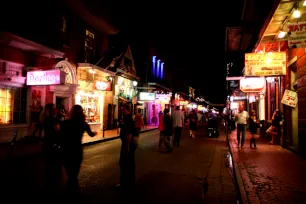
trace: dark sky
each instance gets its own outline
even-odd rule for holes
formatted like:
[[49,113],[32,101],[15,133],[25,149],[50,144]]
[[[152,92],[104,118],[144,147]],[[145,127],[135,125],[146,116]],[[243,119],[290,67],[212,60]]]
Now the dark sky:
[[225,25],[234,25],[239,22],[243,5],[243,0],[232,0],[225,3],[219,2],[217,6],[216,1],[182,1],[182,3],[167,3],[160,1],[139,1],[135,3],[127,1],[123,3],[119,3],[115,1],[108,1],[104,2],[104,9],[109,21],[124,32],[130,34],[129,38],[138,48],[149,39],[153,42],[160,55],[167,60],[169,69],[183,69],[186,73],[186,82],[191,84],[195,89],[200,91],[210,101],[216,103],[220,103],[224,102],[225,90],[225,74],[224,53]]

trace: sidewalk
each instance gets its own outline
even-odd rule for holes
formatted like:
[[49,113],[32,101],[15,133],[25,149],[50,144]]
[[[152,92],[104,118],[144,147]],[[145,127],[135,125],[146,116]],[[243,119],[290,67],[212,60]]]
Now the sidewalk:
[[234,167],[237,180],[240,190],[242,201],[243,204],[250,203],[265,203],[269,204],[278,203],[293,204],[305,203],[306,197],[306,161],[301,158],[290,151],[278,145],[269,145],[268,140],[261,138],[256,138],[257,149],[252,149],[249,147],[251,134],[247,131],[244,149],[242,149],[237,147],[236,131],[233,131],[229,136],[230,147],[233,159]]
[[[14,148],[12,157],[15,158],[24,157],[26,156],[35,155],[41,152],[41,141],[31,141],[27,142],[23,141],[24,142],[16,142]],[[113,130],[106,130],[104,133],[104,139],[103,136],[103,132],[98,132],[98,133],[95,137],[91,137],[86,134],[84,134],[83,141],[82,141],[84,146],[91,145],[93,144],[107,141],[117,139],[119,138],[119,132],[117,132],[117,128]],[[8,155],[10,144],[0,144],[0,161],[6,159]],[[141,131],[142,133],[145,132],[157,129],[157,127],[155,126],[147,126],[142,130]]]

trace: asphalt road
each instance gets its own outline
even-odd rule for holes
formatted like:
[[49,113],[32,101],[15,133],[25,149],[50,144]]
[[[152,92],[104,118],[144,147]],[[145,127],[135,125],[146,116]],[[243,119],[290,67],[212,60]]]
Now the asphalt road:
[[[205,137],[206,133],[205,129],[200,129],[196,139],[190,138],[186,129],[181,142],[181,147],[176,147],[172,153],[163,153],[158,150],[157,145],[160,133],[156,130],[141,134],[140,141],[140,145],[136,152],[136,188],[129,194],[118,191],[115,186],[119,181],[119,155],[121,140],[115,140],[89,146],[84,148],[84,158],[79,179],[85,203],[123,203],[154,203],[158,202],[167,203],[236,203],[237,195],[232,175],[226,165],[227,161],[226,154],[228,151],[224,137],[214,139]],[[2,195],[22,195],[22,201],[40,201],[44,167],[41,156],[38,156],[34,158],[28,159],[6,166],[1,167],[0,183]],[[201,196],[202,186],[198,178],[203,178],[208,177],[208,191],[206,196],[203,201]],[[20,198],[19,196],[10,196],[10,202],[3,203],[11,203]],[[63,187],[67,179],[64,175],[63,182]]]

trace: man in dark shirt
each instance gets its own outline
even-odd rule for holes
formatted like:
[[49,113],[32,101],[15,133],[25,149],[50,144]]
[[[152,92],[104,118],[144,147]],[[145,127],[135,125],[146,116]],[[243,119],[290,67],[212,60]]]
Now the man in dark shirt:
[[119,160],[120,168],[120,184],[116,185],[119,187],[126,189],[132,186],[135,182],[135,154],[136,146],[133,142],[132,138],[135,131],[135,127],[130,108],[128,105],[122,105],[121,110],[123,117],[121,121],[120,122],[120,136],[122,143],[120,155],[120,162]]
[[271,141],[268,143],[272,145],[274,144],[274,139],[277,134],[278,131],[280,127],[280,122],[282,121],[282,117],[281,117],[279,109],[276,109],[273,114],[272,119],[272,123],[271,125],[266,132],[267,135],[271,136]]

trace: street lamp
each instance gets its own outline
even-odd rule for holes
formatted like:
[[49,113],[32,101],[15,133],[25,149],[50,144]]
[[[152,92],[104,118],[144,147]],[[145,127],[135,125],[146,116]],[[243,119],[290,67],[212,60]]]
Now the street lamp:
[[[136,81],[131,82],[133,83],[133,85],[135,93],[134,97],[137,97],[137,86],[138,82]],[[134,115],[136,115],[136,104],[134,104],[133,107],[134,111]]]

